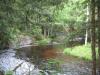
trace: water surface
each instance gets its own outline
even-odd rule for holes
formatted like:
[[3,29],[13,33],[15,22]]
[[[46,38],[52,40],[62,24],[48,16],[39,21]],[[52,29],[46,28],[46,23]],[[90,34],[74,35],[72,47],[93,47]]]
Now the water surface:
[[91,63],[68,55],[63,55],[62,50],[56,46],[51,45],[48,45],[44,46],[33,46],[23,47],[16,50],[17,49],[1,50],[0,53],[0,69],[6,72],[6,71],[13,70],[15,75],[43,75],[41,74],[50,75],[91,75]]

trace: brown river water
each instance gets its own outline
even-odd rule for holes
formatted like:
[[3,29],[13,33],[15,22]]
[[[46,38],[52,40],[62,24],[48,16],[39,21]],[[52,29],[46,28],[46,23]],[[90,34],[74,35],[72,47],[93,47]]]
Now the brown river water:
[[2,50],[0,52],[0,70],[4,72],[6,72],[10,70],[10,71],[14,71],[14,75],[91,75],[91,62],[82,60],[83,59],[78,59],[78,58],[67,55],[64,55],[62,52],[63,49],[58,46],[51,45],[48,45],[44,46],[32,46],[22,47],[18,49],[14,49]]

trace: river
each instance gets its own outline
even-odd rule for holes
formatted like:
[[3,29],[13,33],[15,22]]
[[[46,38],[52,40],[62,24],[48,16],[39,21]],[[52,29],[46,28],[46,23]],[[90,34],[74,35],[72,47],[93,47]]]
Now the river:
[[18,49],[14,49],[2,50],[0,52],[0,70],[4,72],[10,71],[14,71],[14,75],[91,75],[91,62],[85,61],[81,59],[78,59],[78,58],[67,55],[65,55],[63,54],[61,49],[56,46],[51,45],[48,45],[44,46],[33,46],[23,47]]

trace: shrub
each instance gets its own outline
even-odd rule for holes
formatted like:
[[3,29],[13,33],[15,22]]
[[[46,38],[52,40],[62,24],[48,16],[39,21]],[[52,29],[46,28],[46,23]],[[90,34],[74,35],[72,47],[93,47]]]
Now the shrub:
[[46,45],[50,43],[50,39],[48,38],[49,39],[45,39],[38,41],[38,45]]

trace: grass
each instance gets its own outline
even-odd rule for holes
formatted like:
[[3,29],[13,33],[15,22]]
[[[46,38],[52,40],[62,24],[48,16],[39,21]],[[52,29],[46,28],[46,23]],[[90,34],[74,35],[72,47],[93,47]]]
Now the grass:
[[[92,58],[91,45],[89,44],[85,45],[87,46],[83,45],[77,46],[70,48],[65,48],[63,52],[65,54],[67,54],[78,57],[78,58],[82,58],[86,60],[92,60]],[[97,47],[96,50],[97,52]]]

